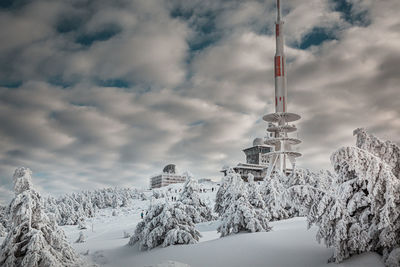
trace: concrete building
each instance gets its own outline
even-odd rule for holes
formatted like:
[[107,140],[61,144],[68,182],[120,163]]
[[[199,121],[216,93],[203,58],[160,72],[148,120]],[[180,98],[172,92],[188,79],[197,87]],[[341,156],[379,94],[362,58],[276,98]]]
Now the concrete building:
[[[264,144],[265,140],[261,138],[256,138],[253,142],[253,146],[250,147],[243,150],[246,156],[246,163],[240,163],[233,168],[235,172],[240,174],[243,180],[247,181],[248,174],[253,174],[255,181],[259,181],[263,180],[267,172],[267,169],[269,165],[268,158],[266,154],[272,151],[270,146]],[[226,175],[227,170],[226,168],[221,171]]]
[[150,178],[150,186],[152,189],[167,186],[171,184],[180,183],[184,183],[186,180],[186,176],[179,174],[176,173],[176,167],[174,164],[170,164],[166,166],[165,166],[162,173],[158,175],[156,175]]

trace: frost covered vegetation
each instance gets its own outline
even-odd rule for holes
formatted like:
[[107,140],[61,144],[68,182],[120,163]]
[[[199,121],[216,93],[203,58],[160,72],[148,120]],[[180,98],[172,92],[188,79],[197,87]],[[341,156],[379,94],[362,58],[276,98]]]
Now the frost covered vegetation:
[[197,181],[190,174],[186,174],[187,178],[178,202],[172,203],[168,201],[150,206],[144,219],[137,226],[134,234],[129,241],[129,245],[139,244],[139,248],[143,250],[153,248],[162,245],[163,247],[178,244],[192,244],[197,243],[200,237],[200,232],[196,229],[194,224],[213,220],[215,218],[210,207],[207,206],[201,199],[199,195],[199,187]]
[[[308,170],[298,169],[289,176],[274,174],[267,180],[258,185],[250,181],[246,186],[242,186],[233,170],[229,171],[217,193],[214,210],[219,214],[222,222],[219,229],[221,236],[246,230],[252,232],[257,230],[248,226],[248,222],[257,218],[267,218],[270,222],[300,216],[307,216],[309,226],[314,225],[318,226],[317,239],[335,250],[330,261],[340,262],[354,255],[370,251],[376,252],[382,255],[388,266],[400,266],[400,147],[389,141],[382,141],[376,137],[367,133],[364,129],[358,129],[353,132],[357,137],[356,147],[343,147],[333,153],[331,160],[335,173],[324,171],[315,173]],[[254,207],[263,211],[262,216],[258,216],[253,211]]]
[[143,250],[150,249],[161,245],[164,247],[177,244],[193,244],[198,242],[200,237],[200,232],[196,229],[192,220],[185,212],[186,206],[180,202],[177,202],[173,204],[167,203],[159,203],[150,207],[146,216],[137,226],[134,234],[129,241],[129,245],[139,244],[139,248]]
[[[212,228],[214,238],[229,236],[239,233],[259,233],[253,236],[266,238],[274,236],[274,228],[286,219],[297,217],[306,217],[309,226],[319,242],[330,248],[324,259],[337,262],[341,262],[355,255],[371,252],[379,253],[388,267],[400,266],[400,148],[390,141],[381,141],[361,128],[353,132],[357,137],[356,146],[340,148],[330,156],[334,172],[324,171],[315,172],[297,168],[290,176],[274,174],[263,182],[254,182],[254,177],[250,174],[246,183],[233,169],[229,169],[220,186],[209,184],[205,187],[210,191],[204,195],[204,187],[188,172],[186,182],[182,185],[174,185],[146,192],[133,189],[112,188],[66,195],[57,198],[49,197],[43,200],[32,187],[29,169],[17,169],[15,176],[16,197],[8,207],[0,207],[0,236],[8,235],[3,243],[0,258],[0,266],[44,266],[48,263],[64,266],[81,266],[81,259],[65,240],[64,233],[56,224],[64,225],[63,229],[80,231],[69,240],[75,246],[84,248],[96,231],[93,231],[93,221],[103,221],[105,213],[114,218],[137,212],[137,217],[129,228],[118,228],[118,236],[130,245],[139,248],[134,251],[128,247],[131,253],[174,245],[194,244],[208,239]],[[233,237],[220,239],[229,243]],[[43,263],[38,261],[39,256],[43,258]],[[141,210],[145,218],[140,219]],[[101,212],[96,220],[92,218]]]
[[127,206],[132,199],[137,199],[143,196],[141,194],[137,189],[121,188],[107,188],[93,191],[85,191],[78,193],[69,194],[59,197],[60,198],[48,197],[44,202],[44,206],[47,212],[54,214],[56,220],[59,225],[73,225],[78,224],[79,221],[85,218],[94,217],[96,210],[110,207],[112,208],[123,207]]
[[254,178],[250,176],[248,185],[242,180],[239,174],[236,174],[231,168],[225,180],[227,183],[229,180],[229,185],[221,188],[226,188],[222,198],[223,202],[219,205],[222,207],[221,212],[221,224],[218,228],[218,232],[220,232],[222,237],[241,232],[265,232],[271,229],[268,225],[268,217],[265,208],[265,204],[260,196],[258,188],[254,182]]
[[331,159],[336,175],[330,191],[326,191],[319,202],[315,202],[312,212],[309,217],[310,222],[318,226],[317,238],[324,241],[327,246],[334,248],[333,261],[339,262],[353,255],[368,251],[374,251],[383,255],[388,266],[400,266],[399,248],[400,242],[400,183],[399,179],[400,153],[399,147],[390,141],[383,142],[374,136],[369,134],[363,129],[358,129],[353,132],[357,137],[356,147],[342,147],[332,155]]
[[17,266],[32,267],[61,266],[85,266],[86,264],[69,244],[66,240],[64,233],[57,225],[53,218],[49,218],[44,211],[41,200],[41,196],[33,187],[31,177],[31,170],[24,168],[20,168],[15,171],[14,178],[14,188],[15,196],[10,205],[11,218],[10,222],[10,231],[1,246],[0,255],[0,266],[11,267]]

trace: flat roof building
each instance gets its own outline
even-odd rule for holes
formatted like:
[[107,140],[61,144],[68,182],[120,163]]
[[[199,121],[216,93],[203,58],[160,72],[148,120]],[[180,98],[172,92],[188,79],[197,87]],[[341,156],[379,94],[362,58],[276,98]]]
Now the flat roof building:
[[162,173],[154,176],[150,178],[150,186],[152,189],[167,186],[171,184],[179,183],[183,183],[187,180],[185,175],[177,174],[176,171],[176,167],[174,164],[170,164],[166,166],[165,166]]

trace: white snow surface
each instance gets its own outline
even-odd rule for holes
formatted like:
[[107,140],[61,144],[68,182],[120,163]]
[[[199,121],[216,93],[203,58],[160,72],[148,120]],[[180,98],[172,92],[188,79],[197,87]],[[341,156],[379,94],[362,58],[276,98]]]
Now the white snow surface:
[[[355,256],[339,264],[332,263],[328,265],[327,260],[332,256],[333,250],[316,241],[316,228],[307,229],[307,223],[305,218],[295,218],[286,220],[271,222],[272,232],[242,233],[221,238],[216,229],[219,225],[219,221],[206,222],[197,224],[196,228],[202,233],[199,244],[187,245],[179,245],[162,248],[157,248],[147,251],[140,251],[138,246],[127,246],[129,238],[124,238],[124,231],[132,234],[137,223],[141,220],[140,215],[142,210],[146,211],[150,201],[134,200],[130,206],[114,209],[110,208],[99,210],[94,218],[86,219],[87,229],[82,230],[76,225],[61,226],[69,241],[76,250],[98,266],[121,267],[131,266],[138,267],[239,267],[247,266],[259,267],[315,267],[319,266],[344,267],[377,267],[384,266],[381,256],[375,253],[366,253]],[[201,197],[213,203],[215,199],[216,190],[205,193],[201,193]],[[81,231],[83,232],[86,242],[82,243],[74,243],[78,238]],[[176,195],[174,190],[168,196],[179,196],[179,191]],[[179,189],[183,186],[174,185],[172,189]],[[118,216],[111,215],[115,209]],[[164,199],[157,199],[156,201],[164,201]],[[0,243],[5,239],[0,238]]]

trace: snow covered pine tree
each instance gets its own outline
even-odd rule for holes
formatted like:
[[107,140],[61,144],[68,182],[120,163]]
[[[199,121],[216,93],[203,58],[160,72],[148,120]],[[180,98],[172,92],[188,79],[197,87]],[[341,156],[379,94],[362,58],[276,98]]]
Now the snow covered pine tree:
[[227,191],[228,188],[231,183],[232,179],[235,174],[234,170],[231,168],[226,167],[227,171],[227,175],[223,177],[223,181],[216,194],[216,198],[215,202],[214,211],[215,212],[220,216],[222,216],[225,211],[226,207],[225,202],[226,204],[226,198],[229,197],[225,194],[229,191]]
[[195,180],[193,176],[188,173],[186,175],[186,181],[183,187],[183,190],[180,196],[179,200],[185,207],[185,211],[190,218],[192,218],[193,223],[199,223],[213,220],[214,218],[211,208],[209,207],[203,202],[198,193],[199,192],[199,188],[197,180]]
[[266,207],[266,211],[268,220],[272,221],[281,220],[289,218],[289,212],[287,208],[288,204],[286,191],[286,187],[283,181],[287,179],[286,175],[281,175],[277,173],[273,173],[268,181],[267,179],[263,182],[262,189],[262,194]]
[[[398,165],[383,153],[382,157],[378,157],[371,152],[377,151],[377,146],[385,146],[383,142],[377,142],[372,146],[363,144],[358,138],[357,145],[365,149],[361,149],[357,147],[345,147],[340,149],[332,155],[331,159],[334,169],[337,174],[337,179],[333,184],[334,189],[332,195],[326,194],[322,199],[318,206],[316,223],[319,228],[317,234],[319,240],[323,239],[326,245],[334,248],[334,254],[332,260],[339,262],[353,255],[368,251],[375,251],[382,254],[386,257],[392,249],[399,246],[400,212],[400,190],[399,179],[395,176]],[[378,140],[358,130],[364,136],[363,140]],[[393,151],[400,151],[390,143],[391,149],[386,150],[393,155]],[[395,258],[393,254],[389,257],[391,261]]]
[[233,172],[229,174],[232,180],[224,195],[228,195],[230,200],[225,199],[222,207],[226,207],[222,216],[221,224],[218,228],[218,232],[220,232],[222,237],[232,234],[235,234],[241,232],[259,232],[268,231],[271,229],[268,225],[268,221],[266,212],[263,209],[254,207],[250,202],[248,198],[248,191],[246,186],[240,176],[240,175]]
[[39,193],[33,189],[30,169],[24,168],[18,168],[14,174],[14,185],[15,197],[11,203],[11,217],[9,233],[1,246],[0,255],[0,266],[11,267],[38,267],[61,266],[86,266],[86,264],[67,242],[64,233],[56,224],[55,220],[50,220],[44,212],[41,202],[41,197]]
[[151,249],[160,245],[164,247],[177,244],[192,244],[197,243],[201,235],[194,225],[191,218],[186,214],[184,205],[179,202],[173,204],[167,203],[160,203],[150,206],[147,214],[145,217],[136,227],[134,235],[130,238],[129,245],[134,245],[138,242],[140,250],[146,250]]

